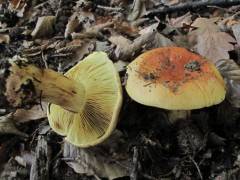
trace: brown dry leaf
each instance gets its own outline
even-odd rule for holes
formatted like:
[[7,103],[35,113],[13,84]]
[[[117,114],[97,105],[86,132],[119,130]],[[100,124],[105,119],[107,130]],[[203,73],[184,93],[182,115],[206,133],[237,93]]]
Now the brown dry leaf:
[[115,50],[115,54],[117,58],[124,60],[131,58],[137,51],[139,51],[144,48],[146,49],[150,49],[155,48],[167,46],[173,46],[174,44],[172,41],[164,36],[157,32],[157,28],[159,23],[155,23],[155,24],[145,28],[139,32],[140,36],[133,41],[133,42],[127,39],[122,36],[113,36],[109,38],[110,42],[111,42],[117,46]]
[[240,46],[240,23],[233,25],[232,28],[233,33],[239,46]]
[[169,24],[174,27],[179,28],[183,27],[184,24],[190,25],[192,22],[192,16],[190,12],[187,13],[182,16],[175,18],[173,18],[169,19]]
[[223,60],[219,60],[216,62],[216,66],[224,78],[227,88],[227,96],[226,96],[228,100],[232,105],[234,107],[240,108],[240,69],[239,65],[235,63],[236,62],[230,59],[221,59]]
[[19,17],[23,17],[24,12],[27,5],[26,2],[26,0],[10,0],[9,2],[9,6],[8,8],[13,11],[18,12],[15,14]]
[[145,0],[134,0],[132,10],[130,14],[129,14],[127,19],[130,21],[133,21],[141,17],[146,14],[146,7],[145,2],[146,4]]
[[234,38],[228,34],[224,32],[221,32],[219,28],[215,23],[217,19],[216,18],[212,19],[203,18],[199,18],[197,19],[196,19],[192,25],[192,26],[197,27],[197,30],[192,31],[189,35],[195,37],[197,43],[194,48],[196,52],[197,52],[203,56],[215,62],[220,59],[228,59],[229,57],[228,51],[234,50],[234,46],[230,43],[236,42]]
[[54,16],[42,16],[44,17],[39,17],[36,25],[34,30],[33,30],[31,34],[33,38],[42,38],[51,36],[54,32],[54,28],[56,17]]
[[19,109],[14,113],[13,113],[12,117],[14,122],[18,123],[27,122],[33,120],[38,120],[44,118],[48,117],[47,116],[46,111],[47,107],[47,103],[42,103],[42,105],[36,105],[32,107],[32,108],[28,110],[24,109]]
[[64,69],[67,69],[76,63],[80,60],[86,55],[93,51],[95,47],[95,42],[90,40],[85,39],[87,40],[74,39],[74,40],[66,44],[66,46],[62,48],[58,49],[55,51],[55,55],[57,56],[60,54],[65,54],[69,56],[69,57],[66,61],[62,62],[62,67],[63,65]]
[[68,143],[64,144],[63,160],[77,173],[91,176],[97,176],[98,178],[103,177],[111,180],[117,178],[127,176],[129,175],[128,168],[130,166],[129,157],[125,156],[121,156],[121,154],[125,154],[126,149],[124,149],[125,143],[122,139],[122,135],[119,131],[115,131],[111,137],[101,145],[89,148],[79,148]]
[[25,2],[25,0],[9,0],[9,8],[16,10],[16,9],[20,9],[24,6]]
[[116,45],[117,46],[115,50],[115,55],[117,58],[124,59],[129,56],[131,56],[132,52],[131,45],[132,43],[133,42],[128,39],[120,35],[114,35],[109,38],[109,40],[111,43]]
[[77,28],[79,27],[80,23],[76,14],[74,13],[69,19],[67,24],[66,27],[64,35],[65,38],[67,38],[72,34],[70,33],[76,32]]
[[1,116],[0,119],[0,134],[13,134],[18,135],[24,137],[28,137],[28,135],[18,130],[16,127],[12,117],[12,114],[8,114],[4,116]]
[[4,44],[9,44],[10,40],[10,36],[6,34],[0,34],[0,44],[6,43]]

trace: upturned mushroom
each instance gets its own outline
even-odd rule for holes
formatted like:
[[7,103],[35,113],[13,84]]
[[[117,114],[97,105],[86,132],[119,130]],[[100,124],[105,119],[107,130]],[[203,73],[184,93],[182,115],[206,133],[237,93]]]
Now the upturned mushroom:
[[33,102],[37,98],[41,98],[41,100],[49,102],[48,115],[49,123],[53,130],[59,134],[66,137],[66,140],[75,145],[81,147],[87,147],[95,145],[102,142],[109,136],[116,126],[119,112],[121,107],[122,99],[121,85],[119,76],[115,69],[111,60],[109,60],[106,54],[102,52],[95,52],[85,58],[63,75],[50,69],[40,69],[32,65],[25,63],[12,63],[9,69],[9,74],[6,81],[6,90],[5,94],[9,102],[16,107]]
[[[189,110],[212,106],[219,103],[224,100],[226,92],[224,81],[217,69],[210,61],[181,47],[164,47],[151,50],[144,53],[138,57],[128,65],[127,72],[127,77],[126,88],[127,92],[131,98],[139,103],[146,105],[170,110]],[[187,111],[180,111],[185,112]]]

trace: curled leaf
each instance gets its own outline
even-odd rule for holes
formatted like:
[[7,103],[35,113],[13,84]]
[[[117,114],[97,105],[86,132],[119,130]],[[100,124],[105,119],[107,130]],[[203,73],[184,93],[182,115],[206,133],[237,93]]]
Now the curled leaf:
[[35,28],[31,34],[33,38],[41,38],[49,36],[53,34],[54,32],[54,26],[56,18],[55,16],[42,16],[44,17],[39,17],[36,25]]
[[232,105],[233,106],[239,108],[240,106],[240,69],[239,65],[236,64],[235,61],[234,61],[230,59],[223,59],[216,62],[216,66],[224,78],[227,88],[227,99]]

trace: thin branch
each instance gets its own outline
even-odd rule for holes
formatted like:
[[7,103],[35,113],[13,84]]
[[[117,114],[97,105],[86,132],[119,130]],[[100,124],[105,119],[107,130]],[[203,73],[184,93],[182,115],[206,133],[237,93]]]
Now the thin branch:
[[167,7],[167,6],[152,10],[147,12],[146,16],[150,16],[164,14],[179,11],[185,10],[198,8],[202,7],[213,6],[227,6],[240,5],[240,0],[202,0],[198,1],[188,2],[180,4]]
[[99,5],[97,5],[97,9],[98,8],[108,11],[123,11],[123,9],[118,7],[111,7]]
[[195,160],[191,157],[189,157],[189,158],[195,166],[198,172],[200,179],[203,180],[203,177],[200,169],[198,165]]
[[133,167],[130,174],[130,179],[133,180],[137,180],[138,178],[138,174],[139,164],[138,166],[139,162],[139,154],[138,149],[135,145],[135,147],[133,147]]

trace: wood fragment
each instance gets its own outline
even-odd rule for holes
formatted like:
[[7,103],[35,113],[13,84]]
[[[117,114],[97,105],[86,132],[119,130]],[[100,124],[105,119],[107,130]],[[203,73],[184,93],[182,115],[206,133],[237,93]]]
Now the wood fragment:
[[166,6],[156,9],[149,11],[146,14],[146,16],[151,16],[165,14],[173,12],[181,11],[186,10],[192,9],[205,7],[210,6],[229,6],[238,5],[240,4],[240,0],[201,0],[199,1],[189,1],[185,3],[183,3],[176,5],[170,6]]

